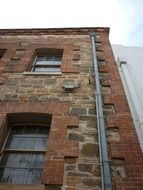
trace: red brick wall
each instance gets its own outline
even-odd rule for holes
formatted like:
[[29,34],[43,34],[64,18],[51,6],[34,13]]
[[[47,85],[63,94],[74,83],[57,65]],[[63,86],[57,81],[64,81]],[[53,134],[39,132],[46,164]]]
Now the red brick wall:
[[135,129],[129,108],[121,80],[119,74],[117,66],[115,62],[110,44],[107,36],[104,32],[101,37],[101,39],[103,47],[104,56],[106,64],[106,69],[109,76],[108,82],[108,86],[109,84],[111,88],[111,95],[104,95],[104,104],[110,104],[114,105],[115,111],[115,115],[110,116],[112,115],[106,117],[106,121],[108,129],[113,129],[118,128],[120,135],[120,141],[118,142],[113,142],[109,144],[110,150],[109,155],[111,159],[120,159],[124,160],[125,168],[127,176],[127,177],[128,178],[124,179],[113,177],[114,183],[114,189],[117,190],[142,190],[143,188],[143,157]]
[[[79,72],[79,68],[75,66],[72,65],[72,60],[77,59],[75,60],[79,60],[79,54],[74,52],[74,45],[70,43],[70,44],[49,43],[47,43],[43,44],[43,43],[39,41],[38,43],[26,43],[21,45],[21,43],[9,43],[9,40],[7,40],[7,43],[2,44],[1,42],[0,47],[0,49],[7,49],[5,53],[1,59],[0,60],[0,72],[19,72],[30,71],[31,67],[33,63],[36,49],[48,49],[46,48],[55,49],[63,49],[63,53],[62,62],[61,68],[62,72],[67,73],[77,73]],[[16,58],[16,50],[18,50],[21,49],[25,50],[22,57],[16,62],[18,63],[11,63],[11,60]]]

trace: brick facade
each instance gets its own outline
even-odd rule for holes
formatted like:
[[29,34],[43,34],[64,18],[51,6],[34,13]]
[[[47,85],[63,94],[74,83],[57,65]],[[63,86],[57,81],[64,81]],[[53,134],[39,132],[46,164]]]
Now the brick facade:
[[[96,122],[95,93],[95,85],[93,69],[93,63],[91,47],[90,32],[97,32],[96,44],[97,56],[99,64],[99,70],[104,107],[109,158],[110,162],[110,168],[112,175],[113,189],[118,190],[143,190],[143,156],[139,144],[127,102],[123,88],[117,68],[108,38],[108,28],[82,28],[80,29],[51,29],[19,30],[0,30],[0,49],[6,49],[6,51],[0,60],[0,85],[1,89],[0,94],[0,144],[2,145],[7,134],[9,127],[7,118],[8,114],[29,113],[46,114],[50,114],[52,119],[44,167],[44,173],[42,179],[42,185],[36,187],[43,190],[45,185],[46,190],[87,190],[101,190],[101,179],[98,137]],[[36,75],[29,73],[36,49],[49,49],[47,48],[63,49],[63,55],[60,75]],[[25,186],[9,185],[0,184],[0,189],[15,189],[18,187],[22,189],[29,189],[34,187]],[[62,86],[71,83],[77,87],[72,91],[66,91]]]
[[[68,103],[64,103],[58,102],[57,103],[49,102],[40,103],[28,102],[21,103],[17,102],[11,102],[7,103],[1,103],[0,107],[0,111],[2,115],[1,119],[1,123],[3,123],[1,131],[1,138],[2,142],[6,136],[3,131],[8,131],[8,126],[4,124],[7,119],[9,123],[10,122],[7,116],[9,114],[24,113],[30,113],[37,113],[38,109],[38,113],[47,114],[52,114],[52,121],[50,129],[49,140],[48,145],[48,149],[46,154],[44,172],[43,179],[43,183],[46,184],[62,184],[63,180],[64,162],[64,158],[67,157],[77,157],[78,153],[78,143],[76,142],[68,142],[66,137],[67,135],[67,127],[70,126],[78,126],[78,119],[76,116],[72,116],[68,115],[69,109],[69,105]],[[48,115],[47,118],[48,120]]]

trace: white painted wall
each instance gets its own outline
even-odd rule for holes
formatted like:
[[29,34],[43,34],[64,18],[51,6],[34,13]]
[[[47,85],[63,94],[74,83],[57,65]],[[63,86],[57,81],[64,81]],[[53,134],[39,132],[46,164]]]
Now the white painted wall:
[[143,48],[141,47],[130,47],[119,45],[112,45],[113,52],[118,65],[119,70],[124,87],[127,97],[131,111],[136,129],[140,143],[143,152]]

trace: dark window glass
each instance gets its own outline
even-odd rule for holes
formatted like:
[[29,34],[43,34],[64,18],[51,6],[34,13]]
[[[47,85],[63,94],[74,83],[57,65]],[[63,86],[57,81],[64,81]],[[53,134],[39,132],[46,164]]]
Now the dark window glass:
[[[37,127],[33,126],[27,126],[23,128],[25,129],[24,130],[22,136],[25,137],[36,137],[37,131]],[[46,133],[47,136],[47,133],[45,130]],[[44,129],[46,130],[48,129]]]
[[44,137],[48,138],[47,135],[47,128],[42,126],[39,126],[38,129],[37,133],[37,137]]
[[1,59],[6,51],[6,49],[0,49],[0,59]]
[[45,152],[47,148],[47,143],[48,139],[49,129],[47,126],[29,125],[19,125],[17,126],[13,126],[9,135],[9,137],[5,146],[4,153],[2,157],[2,159],[0,163],[0,181],[3,183],[26,184],[36,184],[41,182],[41,178],[43,169],[43,165]]
[[20,125],[21,126],[17,126],[13,127],[11,131],[9,136],[12,137],[18,137],[22,135],[24,128],[24,126]]

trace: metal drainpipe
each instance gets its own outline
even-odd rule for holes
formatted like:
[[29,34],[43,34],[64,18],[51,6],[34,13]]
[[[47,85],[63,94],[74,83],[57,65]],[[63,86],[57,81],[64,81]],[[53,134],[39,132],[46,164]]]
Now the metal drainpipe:
[[100,84],[98,66],[96,52],[96,46],[95,42],[96,36],[95,32],[90,34],[91,40],[92,49],[93,57],[94,69],[94,73],[96,85],[96,90],[95,94],[96,98],[96,104],[97,118],[97,122],[99,137],[99,146],[100,156],[101,170],[102,186],[102,190],[112,190],[111,174],[110,173],[108,156],[107,145],[105,130],[105,125],[103,111],[102,95],[101,94]]

